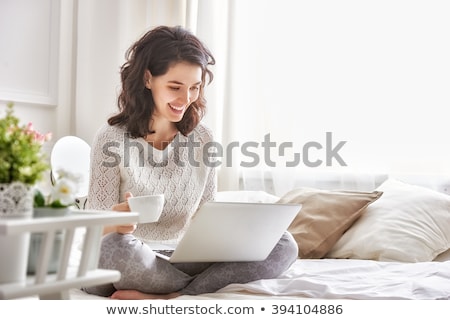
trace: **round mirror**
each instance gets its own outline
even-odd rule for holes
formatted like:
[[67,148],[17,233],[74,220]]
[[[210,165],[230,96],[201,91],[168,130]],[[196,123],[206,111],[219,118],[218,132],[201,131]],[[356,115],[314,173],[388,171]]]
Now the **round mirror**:
[[80,138],[75,136],[65,136],[58,140],[55,144],[52,150],[50,159],[53,177],[57,178],[57,172],[61,169],[80,176],[81,180],[79,187],[79,191],[77,196],[83,197],[87,195],[88,191],[90,160],[90,145]]

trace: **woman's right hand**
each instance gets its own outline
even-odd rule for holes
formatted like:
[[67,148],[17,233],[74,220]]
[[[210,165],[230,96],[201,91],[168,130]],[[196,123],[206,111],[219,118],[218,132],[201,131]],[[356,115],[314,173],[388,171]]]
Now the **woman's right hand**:
[[[137,224],[129,224],[127,225],[118,225],[105,227],[104,232],[104,234],[115,232],[122,234],[127,234],[132,233],[136,230]],[[131,211],[127,199],[133,196],[130,192],[126,192],[125,195],[125,201],[117,204],[112,207],[112,210],[115,211],[127,212]]]

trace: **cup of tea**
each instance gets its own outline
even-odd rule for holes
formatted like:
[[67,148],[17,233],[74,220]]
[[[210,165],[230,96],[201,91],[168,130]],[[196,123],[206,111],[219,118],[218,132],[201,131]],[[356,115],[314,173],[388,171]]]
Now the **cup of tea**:
[[163,209],[164,203],[164,194],[158,194],[154,195],[148,195],[132,197],[128,198],[128,203],[131,211],[140,213],[138,219],[139,223],[149,223],[158,221],[161,215]]

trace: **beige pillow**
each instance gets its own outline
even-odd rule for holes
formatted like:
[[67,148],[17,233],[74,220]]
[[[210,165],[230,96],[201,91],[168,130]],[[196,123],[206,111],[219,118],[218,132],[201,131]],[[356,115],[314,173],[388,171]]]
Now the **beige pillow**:
[[334,191],[309,188],[301,188],[290,191],[277,202],[282,203],[298,203],[302,204],[302,208],[287,230],[293,235],[298,245],[299,251],[299,258],[310,259],[316,259],[324,257],[334,245],[345,231],[359,218],[367,206],[379,198],[383,193],[379,191],[369,192],[347,191]]

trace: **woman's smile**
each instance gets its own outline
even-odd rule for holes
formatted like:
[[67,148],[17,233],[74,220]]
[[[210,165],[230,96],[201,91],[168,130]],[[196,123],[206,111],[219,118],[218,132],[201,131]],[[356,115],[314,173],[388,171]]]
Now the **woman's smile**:
[[175,106],[171,104],[169,104],[169,106],[172,112],[177,113],[175,114],[179,115],[183,114],[186,108],[185,106]]

